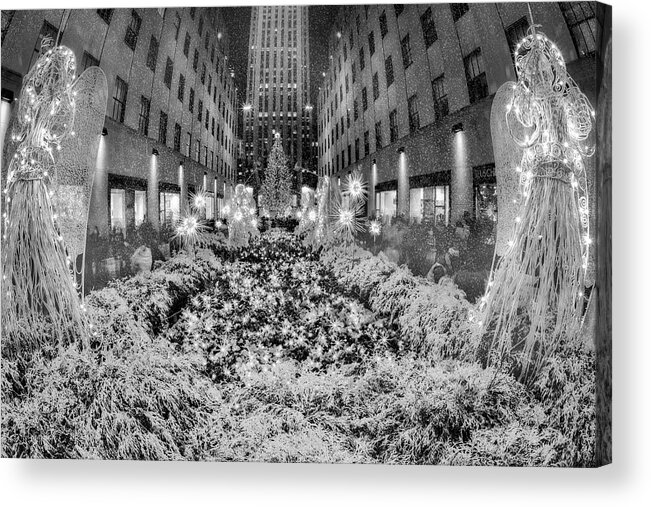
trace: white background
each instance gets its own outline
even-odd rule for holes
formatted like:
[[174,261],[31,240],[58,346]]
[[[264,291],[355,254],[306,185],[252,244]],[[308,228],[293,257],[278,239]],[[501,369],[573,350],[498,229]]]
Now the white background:
[[[651,186],[649,180],[650,115],[649,106],[651,56],[649,52],[649,2],[638,0],[613,0],[614,68],[613,73],[614,173],[613,193],[614,211],[613,238],[614,374],[614,464],[601,469],[581,470],[470,468],[322,465],[239,464],[0,460],[0,505],[91,505],[95,506],[236,504],[297,505],[399,505],[418,504],[504,506],[651,505],[649,435],[651,431],[649,377],[651,359],[649,323],[651,312],[649,269],[649,250]],[[182,0],[91,1],[29,2],[2,2],[10,8],[115,7],[180,5]],[[224,2],[194,0],[195,5],[216,5]]]

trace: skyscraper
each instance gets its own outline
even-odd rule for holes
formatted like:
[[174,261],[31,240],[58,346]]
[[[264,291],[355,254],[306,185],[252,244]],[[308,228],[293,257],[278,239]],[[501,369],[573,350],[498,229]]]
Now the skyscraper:
[[[271,150],[276,132],[281,134],[283,146],[291,167],[308,167],[311,162],[311,131],[312,108],[310,104],[308,21],[308,6],[261,6],[252,8],[250,32],[246,102],[243,106],[245,154],[249,167],[254,169],[254,176],[251,180],[252,185],[259,184],[260,175],[255,169],[266,166],[266,158]],[[301,173],[297,171],[294,183],[296,189],[300,185]]]

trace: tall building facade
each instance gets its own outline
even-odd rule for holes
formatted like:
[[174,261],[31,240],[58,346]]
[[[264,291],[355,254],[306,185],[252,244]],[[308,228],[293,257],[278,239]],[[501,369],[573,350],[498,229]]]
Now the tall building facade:
[[226,52],[228,47],[221,10],[212,8],[181,8],[141,9],[122,9],[2,11],[2,70],[3,124],[7,123],[12,111],[17,109],[23,77],[38,58],[42,39],[47,36],[75,52],[78,75],[90,66],[99,66],[107,76],[108,100],[103,135],[100,141],[89,219],[89,229],[97,227],[101,235],[116,229],[126,230],[149,220],[157,228],[163,223],[176,221],[185,207],[191,193],[203,188],[208,194],[207,219],[214,218],[233,187],[235,174],[236,95]]
[[[458,220],[466,211],[478,217],[485,215],[497,219],[497,192],[490,124],[491,105],[495,93],[504,82],[516,80],[513,56],[516,44],[525,36],[531,21],[527,3],[346,5],[340,8],[329,39],[330,65],[320,89],[318,103],[318,126],[319,174],[341,180],[352,170],[361,169],[369,183],[368,213],[386,217],[399,216],[413,220],[431,219],[446,224]],[[568,63],[568,70],[591,101],[595,105],[605,13],[596,2],[530,3],[534,21],[557,44]]]
[[[243,106],[244,146],[247,164],[254,173],[252,180],[253,185],[260,183],[259,170],[266,166],[266,158],[271,153],[275,132],[280,134],[290,167],[298,169],[308,166],[312,159],[312,122],[313,106],[309,103],[310,91],[309,64],[308,6],[252,6],[249,48],[246,102]],[[295,187],[300,186],[301,171],[296,171]]]

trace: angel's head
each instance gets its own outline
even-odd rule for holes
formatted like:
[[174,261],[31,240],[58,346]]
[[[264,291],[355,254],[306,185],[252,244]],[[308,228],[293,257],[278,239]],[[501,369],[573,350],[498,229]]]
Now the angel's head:
[[75,78],[76,64],[74,52],[65,46],[51,47],[51,40],[45,40],[43,47],[44,52],[36,62],[25,78],[23,89],[24,98],[20,102],[20,115],[21,127],[27,130],[37,129],[44,136],[44,140],[49,143],[60,143],[65,136],[71,133],[74,120],[74,96],[73,85]]

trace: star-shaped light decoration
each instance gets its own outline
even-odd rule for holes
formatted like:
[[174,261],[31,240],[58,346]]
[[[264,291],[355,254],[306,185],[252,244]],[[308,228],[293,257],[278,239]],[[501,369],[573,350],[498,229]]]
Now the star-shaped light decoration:
[[381,225],[380,221],[376,220],[372,220],[370,223],[369,227],[369,231],[372,236],[377,237],[381,232]]
[[194,248],[197,243],[204,239],[207,227],[206,226],[197,215],[189,214],[180,220],[175,230],[174,238],[180,239],[183,250],[194,252]]
[[344,184],[343,195],[345,196],[347,195],[351,197],[356,200],[360,199],[365,200],[367,193],[367,186],[362,174],[359,170],[355,170],[350,174],[346,177]]

